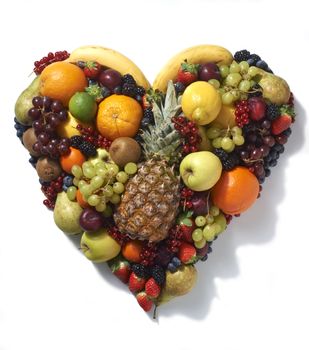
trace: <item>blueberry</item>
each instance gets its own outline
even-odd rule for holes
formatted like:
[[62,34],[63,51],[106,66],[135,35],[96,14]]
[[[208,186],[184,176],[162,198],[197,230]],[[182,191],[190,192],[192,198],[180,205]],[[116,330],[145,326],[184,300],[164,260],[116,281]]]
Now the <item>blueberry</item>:
[[20,130],[21,129],[21,125],[19,124],[15,124],[14,127],[16,130]]
[[47,186],[51,183],[41,180],[40,178],[39,181],[42,186]]
[[256,66],[259,68],[266,70],[268,68],[268,64],[264,61],[263,60],[259,60],[258,62],[257,60]]
[[181,93],[184,92],[185,88],[185,85],[184,84],[180,82],[176,82],[174,85],[175,89],[177,93]]
[[274,159],[268,164],[272,167],[273,167],[277,165],[277,161],[278,160]]
[[175,265],[173,266],[178,267],[181,265],[181,262],[179,258],[175,256],[175,258],[174,256],[171,262]]
[[169,268],[167,269],[171,272],[176,272],[177,268],[176,267],[173,263],[169,263],[167,268]]
[[96,80],[92,79],[88,79],[89,86],[90,85],[96,85],[97,84]]
[[17,125],[19,123],[16,117],[14,117],[14,121]]
[[120,86],[116,86],[113,91],[115,95],[116,94],[118,95],[121,94],[122,90],[122,87]]
[[63,184],[67,187],[69,187],[73,185],[73,178],[70,176],[65,176],[63,180]]
[[201,261],[206,261],[208,259],[208,255],[206,254],[205,256],[201,258]]
[[33,157],[32,155],[29,159],[29,163],[32,164],[36,164],[37,160],[37,158]]
[[103,86],[102,89],[102,96],[105,98],[109,96],[110,96],[111,93],[109,89],[108,88]]
[[23,130],[18,130],[16,134],[18,136],[16,137],[20,137],[19,138],[23,136]]
[[266,177],[270,176],[271,172],[272,171],[268,168],[266,168],[265,171],[265,177]]
[[250,66],[254,65],[255,61],[254,59],[250,58],[247,60],[247,62],[249,65]]
[[135,98],[140,104],[143,100],[143,97],[140,95],[136,95]]
[[262,177],[258,178],[258,180],[259,184],[263,184],[265,181],[265,177]]
[[264,70],[266,70],[266,72],[273,74],[273,71],[268,67]]
[[209,244],[208,250],[208,254],[212,252],[212,248]]
[[63,191],[65,191],[66,192],[68,188],[64,183],[62,187]]

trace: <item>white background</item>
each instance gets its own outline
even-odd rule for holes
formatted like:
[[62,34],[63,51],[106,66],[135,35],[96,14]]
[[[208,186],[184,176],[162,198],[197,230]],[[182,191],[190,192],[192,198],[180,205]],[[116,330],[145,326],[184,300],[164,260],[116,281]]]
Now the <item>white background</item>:
[[[119,349],[176,349],[183,350],[205,348],[213,350],[308,349],[309,296],[308,172],[308,65],[309,29],[305,6],[299,1],[192,1],[88,1],[84,2],[58,1],[10,1],[2,2],[0,13],[1,131],[0,138],[1,146],[0,315],[0,350],[56,350],[102,349],[108,346]],[[67,49],[69,51],[81,45],[96,44],[113,48],[127,55],[139,65],[151,81],[168,58],[184,48],[201,43],[210,43],[225,46],[233,52],[245,48],[260,54],[278,74],[286,78],[297,98],[298,117],[286,151],[264,187],[262,197],[251,210],[232,223],[226,233],[214,244],[214,252],[206,264],[199,264],[199,278],[196,288],[188,295],[159,308],[159,322],[155,322],[141,310],[130,292],[110,274],[105,265],[98,268],[84,258],[77,249],[78,241],[68,238],[55,227],[52,216],[41,203],[43,199],[35,172],[28,163],[28,155],[14,135],[13,121],[15,101],[20,92],[29,84],[33,61],[52,51]]]

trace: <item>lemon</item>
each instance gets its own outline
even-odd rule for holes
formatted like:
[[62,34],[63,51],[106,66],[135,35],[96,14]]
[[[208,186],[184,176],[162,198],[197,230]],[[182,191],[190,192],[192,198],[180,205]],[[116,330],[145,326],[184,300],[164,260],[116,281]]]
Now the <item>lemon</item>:
[[57,128],[57,134],[61,137],[66,138],[70,138],[73,136],[77,135],[81,135],[81,134],[77,128],[77,125],[80,124],[83,126],[90,126],[90,124],[88,124],[82,123],[75,118],[74,118],[70,112],[68,112],[68,116],[66,121],[60,124]]
[[213,120],[213,124],[219,124],[221,128],[226,128],[230,127],[231,128],[236,125],[235,116],[234,111],[235,113],[235,108],[234,106],[222,105],[222,107],[218,115],[214,121]]
[[189,85],[185,90],[182,97],[181,103],[183,111],[186,117],[194,121],[199,125],[204,125],[208,124],[214,120],[220,112],[222,104],[221,97],[218,91],[210,84],[206,82],[202,81],[198,81]]

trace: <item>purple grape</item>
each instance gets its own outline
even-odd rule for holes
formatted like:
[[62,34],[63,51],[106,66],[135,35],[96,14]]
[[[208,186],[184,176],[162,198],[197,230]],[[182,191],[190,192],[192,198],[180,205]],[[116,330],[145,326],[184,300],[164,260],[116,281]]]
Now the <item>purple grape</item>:
[[57,128],[61,122],[56,114],[52,114],[49,119],[49,122],[52,127]]
[[69,151],[69,146],[65,144],[61,143],[58,146],[58,153],[59,151],[60,155],[64,155],[68,153]]
[[263,120],[261,124],[261,127],[264,129],[269,129],[271,126],[271,124],[269,120]]
[[54,134],[55,130],[55,127],[50,124],[46,124],[45,128],[45,132],[49,134],[50,135]]
[[265,144],[261,146],[260,149],[261,152],[263,157],[265,157],[269,154],[270,148],[268,145]]
[[64,109],[62,102],[58,100],[54,100],[51,104],[51,109],[53,112],[58,113]]
[[254,172],[257,177],[264,177],[265,175],[264,167],[263,167],[262,163],[255,163],[254,166]]
[[58,114],[59,120],[63,122],[64,121],[66,121],[67,117],[67,111],[65,110],[61,110]]
[[245,160],[249,158],[249,153],[247,151],[243,150],[240,152],[240,156],[242,160]]
[[43,106],[43,102],[42,97],[38,96],[36,96],[32,99],[32,103],[34,107],[38,108],[42,108]]
[[52,99],[50,97],[46,96],[44,96],[42,102],[43,106],[45,111],[49,111],[52,103]]
[[255,148],[254,151],[253,149],[250,155],[250,158],[256,160],[260,159],[262,157],[262,153],[260,149],[259,148]]
[[262,138],[264,139],[263,140],[264,144],[268,145],[270,147],[274,146],[275,142],[275,141],[274,137],[270,136],[266,136]]
[[49,135],[46,133],[40,133],[37,137],[38,140],[43,146],[48,144],[48,143],[50,139]]
[[34,107],[30,109],[29,108],[28,115],[32,120],[37,120],[41,117],[41,113],[40,109],[34,108]]
[[32,147],[32,148],[34,152],[39,154],[40,152],[41,154],[41,146],[39,142],[35,142]]
[[37,136],[41,131],[42,133],[44,130],[44,126],[41,120],[35,120],[32,125],[33,128]]

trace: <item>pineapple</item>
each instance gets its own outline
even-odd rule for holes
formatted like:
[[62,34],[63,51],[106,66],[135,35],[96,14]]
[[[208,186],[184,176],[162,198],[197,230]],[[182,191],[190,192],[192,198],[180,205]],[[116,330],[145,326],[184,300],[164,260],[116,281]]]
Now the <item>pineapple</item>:
[[178,104],[175,90],[172,82],[169,82],[164,106],[153,103],[153,109],[155,124],[150,126],[142,135],[145,161],[139,164],[137,173],[133,178],[129,180],[126,186],[125,192],[114,216],[114,220],[120,231],[129,234],[133,239],[148,240],[152,242],[157,242],[167,237],[169,229],[173,226],[178,211],[180,196],[180,177],[176,174],[173,164],[179,159],[180,151],[179,149],[180,143],[179,133],[175,130],[171,119],[179,112],[180,108]]

